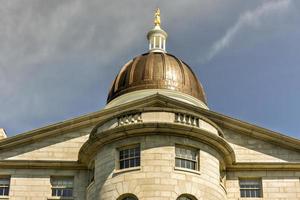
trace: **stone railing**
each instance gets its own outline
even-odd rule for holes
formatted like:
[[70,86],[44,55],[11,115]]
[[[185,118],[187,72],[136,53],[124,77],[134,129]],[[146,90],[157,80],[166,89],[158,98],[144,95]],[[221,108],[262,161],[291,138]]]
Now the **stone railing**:
[[199,120],[200,119],[196,117],[191,115],[180,113],[175,113],[175,123],[179,123],[192,126],[199,127],[200,127]]
[[141,113],[136,113],[134,114],[130,114],[122,116],[118,118],[118,126],[132,124],[142,122],[142,120]]
[[140,112],[134,113],[124,114],[118,117],[111,119],[107,121],[97,128],[97,132],[100,132],[120,126],[142,123],[170,123],[183,124],[181,125],[196,127],[210,132],[214,134],[218,135],[218,131],[213,125],[197,116],[194,115],[181,112],[175,112],[155,111],[152,111],[148,112]]

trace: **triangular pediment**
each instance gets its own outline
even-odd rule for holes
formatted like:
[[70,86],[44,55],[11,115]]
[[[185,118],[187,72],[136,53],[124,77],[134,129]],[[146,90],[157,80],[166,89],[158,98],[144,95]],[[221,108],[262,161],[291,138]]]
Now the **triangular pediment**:
[[136,109],[156,107],[174,109],[186,110],[204,116],[222,128],[228,128],[243,134],[270,142],[274,144],[300,151],[300,140],[283,135],[248,123],[196,106],[159,94],[155,94],[150,96],[130,102],[121,105],[95,112],[68,120],[44,127],[30,131],[11,137],[9,137],[0,141],[0,150],[14,148],[19,145],[23,145],[27,143],[31,143],[42,139],[61,134],[74,130],[94,126],[102,121],[120,113]]

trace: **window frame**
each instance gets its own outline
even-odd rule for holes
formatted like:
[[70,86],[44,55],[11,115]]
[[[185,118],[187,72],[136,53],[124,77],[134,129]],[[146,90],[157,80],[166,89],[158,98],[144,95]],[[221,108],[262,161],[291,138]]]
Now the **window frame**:
[[[256,177],[239,177],[239,186],[240,194],[240,198],[263,198],[263,191],[262,178]],[[247,187],[249,188],[243,188],[241,187],[243,180],[244,182],[249,181],[257,181],[259,187],[255,188]],[[242,191],[250,191],[250,195],[250,196],[245,195],[245,196],[242,195]],[[251,192],[257,191],[258,190],[259,192],[259,196],[252,196],[252,193]],[[248,184],[243,184],[246,185]],[[249,183],[248,185],[250,185]]]
[[[0,198],[4,197],[8,197],[10,193],[11,178],[10,176],[0,176],[0,180],[8,180],[8,184],[7,185],[3,184],[4,185],[0,184],[0,188],[4,189],[3,190],[2,194],[0,194]],[[5,193],[5,189],[3,188],[8,188],[7,193],[6,195]]]
[[[121,170],[121,171],[125,170],[129,170],[133,169],[140,168],[141,164],[141,146],[138,142],[138,144],[134,144],[118,147],[116,150],[117,157],[116,162],[117,170]],[[130,157],[130,154],[128,158],[120,158],[121,151],[129,149],[134,149],[137,148],[139,149],[139,156],[134,155],[133,157]],[[138,165],[130,166],[130,160],[135,160],[133,159],[138,159],[139,163]],[[129,162],[129,166],[127,167],[125,167],[125,161],[128,160]],[[122,169],[121,166],[121,161],[124,161],[124,166]]]
[[[50,177],[51,189],[51,197],[60,198],[73,198],[74,196],[74,176],[52,176]],[[54,185],[53,182],[55,180],[61,180],[63,181],[67,179],[72,180],[72,187],[68,187],[68,185]],[[62,193],[63,195],[63,191],[68,190],[71,190],[71,196],[57,195],[57,193],[58,189],[59,190],[62,190],[61,194]],[[56,193],[55,191],[56,195],[53,195],[54,193],[54,190],[57,190]]]
[[[190,171],[199,173],[200,169],[200,149],[197,148],[192,146],[183,145],[179,144],[175,144],[175,169],[177,169],[186,171]],[[177,148],[182,149],[194,151],[196,154],[196,158],[195,160],[182,157],[178,156],[177,157],[176,150]],[[195,166],[195,169],[188,168],[186,167],[178,166],[176,165],[176,161],[177,159],[184,160],[191,162],[193,162]]]

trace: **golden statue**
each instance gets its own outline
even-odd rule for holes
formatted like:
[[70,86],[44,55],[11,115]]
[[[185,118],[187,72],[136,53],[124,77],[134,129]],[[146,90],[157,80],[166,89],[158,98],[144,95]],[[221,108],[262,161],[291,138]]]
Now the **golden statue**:
[[158,7],[157,9],[154,16],[154,22],[155,26],[160,26],[161,22],[160,17],[160,10]]

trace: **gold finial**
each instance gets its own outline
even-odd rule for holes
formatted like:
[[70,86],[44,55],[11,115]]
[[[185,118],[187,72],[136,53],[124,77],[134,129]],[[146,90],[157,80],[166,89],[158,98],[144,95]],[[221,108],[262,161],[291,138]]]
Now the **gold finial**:
[[160,17],[160,10],[158,7],[157,9],[154,16],[154,25],[156,26],[160,26],[161,22]]

